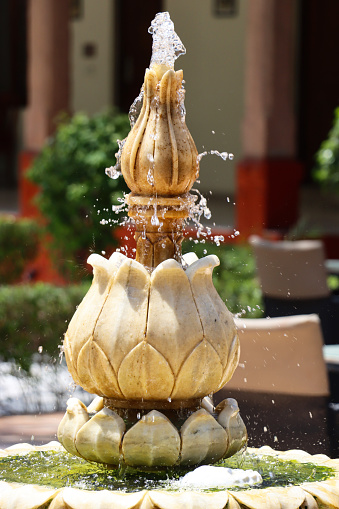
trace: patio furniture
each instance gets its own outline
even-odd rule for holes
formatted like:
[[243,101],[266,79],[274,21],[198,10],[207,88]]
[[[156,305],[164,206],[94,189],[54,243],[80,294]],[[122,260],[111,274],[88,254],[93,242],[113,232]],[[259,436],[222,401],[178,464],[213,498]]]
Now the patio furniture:
[[329,396],[328,376],[325,361],[323,355],[323,341],[319,317],[315,314],[273,318],[245,319],[236,319],[241,348],[240,362],[232,378],[227,384],[227,388],[236,388],[240,390],[270,392],[287,394]]
[[269,241],[256,236],[250,236],[249,241],[254,253],[259,278],[263,294],[265,316],[275,317],[314,313],[319,314],[325,344],[332,344],[339,343],[339,297],[331,294],[327,284],[327,272],[325,264],[325,256],[323,243],[319,240],[279,241]]
[[264,441],[273,448],[298,448],[310,450],[314,453],[325,453],[335,457],[339,452],[339,430],[337,426],[338,414],[329,404],[329,386],[327,369],[323,355],[323,341],[319,318],[316,314],[283,317],[252,319],[236,319],[241,347],[240,362],[232,378],[214,397],[214,404],[229,396],[237,400],[241,414],[249,431],[249,446],[258,446]]

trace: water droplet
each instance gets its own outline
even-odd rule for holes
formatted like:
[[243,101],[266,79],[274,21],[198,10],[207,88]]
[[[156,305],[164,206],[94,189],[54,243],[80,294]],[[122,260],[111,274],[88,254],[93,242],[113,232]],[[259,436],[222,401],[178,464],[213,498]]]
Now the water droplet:
[[105,169],[105,172],[110,178],[115,179],[119,178],[121,174],[120,170],[115,166],[111,166],[111,167]]
[[[147,175],[147,182],[152,186],[154,186],[154,176],[151,169],[149,169]],[[154,159],[153,160],[154,162]]]

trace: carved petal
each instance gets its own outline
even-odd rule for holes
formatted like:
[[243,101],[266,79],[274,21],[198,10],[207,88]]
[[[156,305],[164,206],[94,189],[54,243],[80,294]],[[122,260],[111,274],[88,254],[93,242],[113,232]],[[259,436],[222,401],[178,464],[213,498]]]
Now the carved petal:
[[230,346],[229,350],[229,354],[228,363],[224,371],[222,380],[220,384],[219,388],[223,387],[231,378],[234,372],[238,365],[240,356],[240,344],[238,334],[236,333]]
[[222,509],[226,508],[229,496],[227,491],[212,493],[193,492],[173,493],[166,493],[158,491],[149,492],[149,496],[153,503],[153,507],[161,509],[191,509],[195,508],[200,509]]
[[219,264],[219,259],[214,255],[210,255],[200,259],[189,266],[186,272],[191,284],[193,294],[200,317],[205,337],[211,344],[217,352],[224,367],[228,364],[229,349],[235,334],[236,330],[233,317],[218,294],[213,284],[212,277],[213,268]]
[[150,99],[149,104],[150,108],[148,114],[146,127],[142,138],[139,142],[139,145],[136,153],[135,168],[135,178],[137,183],[141,188],[143,190],[147,188],[152,195],[154,180],[154,158],[155,142],[157,122],[157,110],[151,106],[155,104],[153,96],[153,92],[152,88],[155,87],[155,82],[153,77],[150,73],[150,77],[147,81],[147,90]]
[[[178,159],[177,146],[173,128],[170,104],[170,100],[171,86],[175,85],[175,74],[173,70],[168,70],[163,76],[160,82],[160,88],[158,110],[158,118],[156,134],[154,157],[156,171],[155,176],[155,190],[161,194],[165,190],[176,188],[178,180]],[[168,171],[163,171],[165,167]]]
[[219,387],[223,371],[219,357],[210,344],[204,339],[190,354],[182,366],[176,378],[175,386],[171,397],[177,399],[184,399],[198,397],[202,397],[215,391]]
[[227,504],[227,509],[241,509],[240,505],[239,504],[231,494],[229,494],[228,505]]
[[150,467],[161,466],[172,466],[178,461],[180,449],[180,437],[178,432],[169,419],[160,412],[153,410],[144,416],[133,426],[128,430],[123,439],[122,448],[125,461],[128,465],[137,466],[141,465]]
[[313,496],[309,493],[305,491],[304,492],[305,498],[304,503],[305,504],[301,505],[301,509],[318,509],[319,507],[316,501]]
[[77,363],[73,358],[72,350],[68,337],[67,332],[64,337],[63,345],[63,349],[68,369],[73,379],[76,384],[81,385],[81,383],[78,376],[77,369]]
[[150,345],[143,341],[135,347],[126,357],[121,364],[118,374],[118,380],[121,391],[126,399],[153,399],[157,400],[164,399],[168,399],[171,395],[172,390],[174,386],[174,375],[169,365],[164,357]]
[[135,261],[126,258],[117,271],[114,281],[95,328],[94,335],[95,342],[99,345],[111,363],[115,371],[117,371],[122,361],[131,350],[140,342],[144,339],[145,335],[147,312],[149,285],[149,275],[142,265]]
[[240,415],[238,405],[235,399],[229,398],[219,403],[216,409],[217,413],[220,409],[220,413],[217,419],[218,423],[226,430],[228,436],[229,442],[225,457],[230,457],[243,448],[247,440],[247,433],[245,425]]
[[99,396],[96,396],[87,408],[88,413],[94,413],[98,412],[104,408],[103,398]]
[[0,482],[0,507],[3,509],[35,509],[47,507],[48,503],[60,491],[33,485],[12,485]]
[[88,259],[88,263],[92,265],[94,270],[94,274],[91,287],[78,307],[71,320],[67,331],[67,335],[70,341],[69,345],[72,350],[72,355],[75,362],[82,347],[93,333],[94,327],[109,290],[110,270],[110,264],[108,260],[98,254],[93,254]]
[[96,385],[94,380],[91,375],[90,369],[89,368],[91,360],[91,354],[93,346],[93,341],[91,336],[81,349],[77,359],[77,371],[78,377],[80,384],[86,391],[90,393],[101,394],[100,388]]
[[169,259],[160,264],[154,271],[151,278],[151,286],[146,341],[159,351],[167,360],[175,374],[176,374],[191,351],[203,338],[203,333],[198,313],[193,298],[189,282],[185,273],[180,264],[173,259]]
[[97,491],[80,490],[72,488],[64,488],[53,501],[49,508],[50,509],[105,509],[109,508],[120,509],[134,509],[140,506],[145,495],[145,491],[142,491],[134,493],[125,493],[111,492],[107,490]]
[[[279,488],[279,487],[272,489],[268,489],[268,491],[272,491],[279,501],[281,508],[288,509],[298,509],[303,506],[306,496],[305,492],[298,486],[289,487]],[[312,509],[312,506],[307,506],[307,509]]]
[[175,77],[171,92],[171,107],[173,130],[175,139],[177,144],[178,162],[178,168],[180,169],[179,178],[179,182],[183,180],[188,183],[183,192],[188,192],[199,175],[198,153],[195,144],[182,116],[180,104],[178,104],[182,91],[183,72],[179,70],[175,72]]
[[252,490],[237,492],[232,492],[232,496],[243,506],[253,509],[260,508],[280,509],[282,507],[276,494],[268,489],[264,490]]
[[[143,141],[144,135],[150,115],[156,113],[151,111],[151,103],[154,97],[157,81],[156,74],[151,70],[147,70],[145,74],[143,106],[138,118],[133,128],[127,138],[122,152],[121,161],[122,172],[127,185],[133,192],[137,193],[145,190],[152,194],[152,185],[146,180],[150,163],[149,159],[146,170],[140,162],[140,146]],[[150,153],[148,147],[146,147],[146,154],[153,154],[153,149]],[[153,143],[154,146],[154,138]]]
[[98,387],[98,392],[105,395],[107,397],[122,397],[120,389],[118,385],[117,376],[105,354],[97,344],[93,340],[92,344],[92,348],[90,357],[89,370],[96,387]]
[[84,424],[78,432],[76,436],[76,448],[83,458],[87,460],[109,464],[119,464],[120,456],[120,447],[123,434],[125,430],[125,424],[122,418],[117,414],[108,408],[104,408]]
[[316,482],[312,483],[307,483],[301,486],[305,491],[309,493],[314,497],[315,497],[320,507],[325,507],[330,509],[334,509],[339,507],[339,496],[338,492],[339,482],[338,480],[331,480],[327,481],[323,481],[321,484]]
[[200,409],[192,414],[185,422],[180,430],[182,442],[181,457],[181,464],[190,465],[204,463],[214,462],[222,458],[226,451],[228,443],[227,435],[225,431],[209,413],[205,409]]
[[67,451],[73,455],[80,456],[80,455],[76,448],[75,443],[76,436],[81,427],[88,421],[89,417],[85,405],[79,400],[75,398],[70,398],[67,403],[67,409],[65,414],[59,425],[57,435],[58,439]]

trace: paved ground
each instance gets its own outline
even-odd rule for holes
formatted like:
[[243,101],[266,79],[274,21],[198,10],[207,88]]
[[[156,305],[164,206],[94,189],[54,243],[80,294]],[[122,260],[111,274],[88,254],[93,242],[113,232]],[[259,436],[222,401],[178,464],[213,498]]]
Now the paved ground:
[[50,413],[52,414],[30,415],[24,415],[6,416],[0,418],[0,448],[5,448],[17,443],[30,443],[36,445],[40,445],[56,439],[56,434],[59,423],[62,419],[63,413]]

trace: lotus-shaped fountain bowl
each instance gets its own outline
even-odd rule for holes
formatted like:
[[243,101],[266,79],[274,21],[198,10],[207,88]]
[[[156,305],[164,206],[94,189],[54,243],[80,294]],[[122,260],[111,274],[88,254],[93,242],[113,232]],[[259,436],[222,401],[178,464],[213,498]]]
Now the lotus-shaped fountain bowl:
[[116,252],[108,259],[92,253],[87,262],[94,267],[94,277],[91,287],[73,316],[65,336],[64,347],[67,364],[74,381],[91,393],[119,400],[143,401],[166,400],[172,401],[201,398],[220,389],[231,377],[239,361],[239,343],[233,317],[215,290],[212,280],[212,269],[219,264],[218,258],[213,255],[194,261],[185,269],[172,258],[162,262],[151,274],[139,263]]

